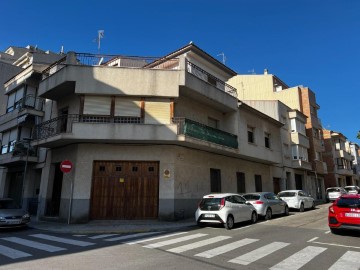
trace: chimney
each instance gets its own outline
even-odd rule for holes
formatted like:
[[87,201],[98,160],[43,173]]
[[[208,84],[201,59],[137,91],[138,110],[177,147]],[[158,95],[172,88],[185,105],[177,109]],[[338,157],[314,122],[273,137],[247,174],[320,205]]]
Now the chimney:
[[268,75],[268,69],[264,69],[264,75]]

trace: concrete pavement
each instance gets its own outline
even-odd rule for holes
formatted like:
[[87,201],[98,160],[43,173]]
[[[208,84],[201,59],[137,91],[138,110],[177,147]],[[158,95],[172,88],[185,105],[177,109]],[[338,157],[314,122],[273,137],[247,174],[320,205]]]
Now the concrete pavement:
[[147,220],[97,220],[91,221],[85,224],[70,224],[48,221],[42,221],[32,220],[27,227],[43,230],[60,233],[86,234],[95,233],[135,233],[139,232],[160,231],[167,231],[176,230],[192,226],[196,226],[195,218],[191,219],[187,219],[178,221],[169,221]]

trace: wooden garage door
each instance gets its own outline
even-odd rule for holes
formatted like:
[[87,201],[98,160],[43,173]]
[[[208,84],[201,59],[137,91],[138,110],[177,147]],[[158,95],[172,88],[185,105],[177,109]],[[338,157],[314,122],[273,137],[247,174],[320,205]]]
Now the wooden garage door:
[[159,166],[158,162],[124,161],[94,161],[92,187],[90,217],[92,219],[153,219],[158,217],[159,170]]

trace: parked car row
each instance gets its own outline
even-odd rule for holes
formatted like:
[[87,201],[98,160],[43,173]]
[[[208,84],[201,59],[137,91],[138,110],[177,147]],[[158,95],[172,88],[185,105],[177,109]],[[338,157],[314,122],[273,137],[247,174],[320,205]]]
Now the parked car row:
[[360,192],[360,188],[357,186],[347,186],[343,187],[330,187],[326,189],[326,200],[327,202],[334,201],[341,196],[345,194],[359,194]]
[[293,208],[302,212],[306,209],[314,209],[315,205],[314,198],[313,198],[303,190],[287,190],[281,192],[277,195],[272,192],[261,192],[249,193],[241,195],[234,193],[220,193],[205,195],[200,202],[195,214],[195,220],[199,226],[203,226],[211,224],[223,224],[225,228],[229,230],[233,228],[235,224],[240,222],[249,221],[252,223],[256,223],[259,217],[260,217],[266,220],[272,219],[273,215],[289,215],[289,208]]

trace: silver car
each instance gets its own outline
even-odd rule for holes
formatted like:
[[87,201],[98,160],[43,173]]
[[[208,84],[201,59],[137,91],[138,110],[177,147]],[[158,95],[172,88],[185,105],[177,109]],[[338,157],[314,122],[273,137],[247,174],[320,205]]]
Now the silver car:
[[302,212],[306,209],[315,209],[315,201],[313,197],[309,194],[306,192],[302,190],[286,190],[278,193],[278,197],[287,202],[289,208],[292,208],[297,209],[301,212]]
[[344,188],[348,193],[349,194],[360,194],[360,188],[357,186],[345,186]]
[[26,225],[26,224],[30,222],[30,216],[28,212],[18,207],[13,199],[7,198],[3,198],[1,199],[0,200],[0,228],[18,227],[22,227]]
[[340,187],[330,187],[326,189],[326,200],[327,202],[332,201],[334,201],[342,195],[347,194],[347,192],[344,188]]
[[259,216],[263,217],[266,221],[271,219],[273,215],[279,215],[277,214],[285,215],[289,215],[289,208],[286,202],[281,199],[278,197],[272,192],[261,192],[257,193],[251,193],[243,194],[242,196],[249,202],[254,206]]

